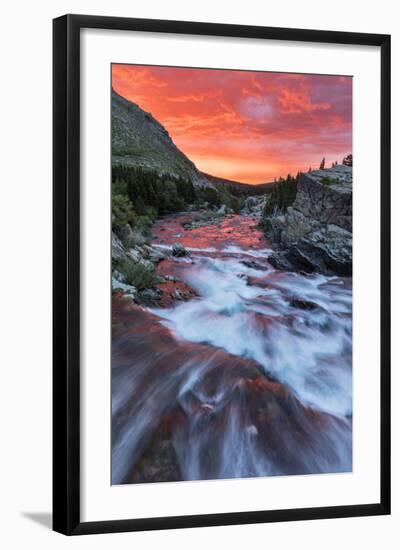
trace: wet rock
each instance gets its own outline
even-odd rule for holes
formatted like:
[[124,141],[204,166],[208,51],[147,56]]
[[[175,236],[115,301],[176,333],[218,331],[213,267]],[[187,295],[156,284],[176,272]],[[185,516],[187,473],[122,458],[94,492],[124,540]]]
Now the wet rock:
[[174,282],[180,282],[180,278],[179,280],[176,276],[170,275],[165,275],[164,279],[167,281]]
[[156,247],[149,245],[144,245],[142,248],[143,256],[147,259],[153,263],[157,263],[163,260],[169,256],[169,254],[167,250]]
[[138,297],[137,297],[139,302],[145,305],[153,305],[161,300],[162,296],[162,292],[158,289],[153,289],[149,288],[151,289],[146,289],[139,292]]
[[276,269],[286,271],[291,271],[293,270],[293,266],[290,262],[286,257],[285,252],[276,252],[268,257],[268,262]]
[[176,301],[187,301],[197,297],[196,291],[190,287],[185,283],[180,281],[171,281],[167,275],[165,278],[165,282],[157,284],[157,288],[161,294],[158,303],[159,307],[172,307]]
[[185,257],[190,256],[190,252],[186,250],[184,246],[180,243],[177,243],[173,245],[172,250],[172,255],[179,258],[181,257]]
[[292,298],[291,302],[290,300],[290,305],[293,307],[304,310],[308,311],[312,311],[318,308],[319,306],[313,302],[296,298]]
[[260,264],[255,261],[251,260],[241,260],[240,263],[241,263],[247,267],[252,269],[259,270],[264,270],[264,267]]
[[[291,271],[310,273],[316,272],[328,275],[350,276],[352,273],[352,257],[351,236],[342,240],[325,240],[320,237],[311,236],[300,240],[296,243],[291,245],[285,250],[281,250],[275,253],[268,258],[269,263],[277,269]],[[325,234],[329,229],[323,231]]]

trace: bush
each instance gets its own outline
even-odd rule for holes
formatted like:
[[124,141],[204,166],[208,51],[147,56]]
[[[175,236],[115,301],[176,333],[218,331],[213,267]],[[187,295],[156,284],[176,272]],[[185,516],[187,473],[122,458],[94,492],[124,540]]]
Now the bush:
[[206,222],[214,220],[218,215],[217,215],[215,211],[211,211],[205,210],[207,211],[196,212],[193,217],[193,221],[196,222]]
[[152,220],[149,216],[145,215],[143,216],[138,216],[136,220],[135,227],[136,230],[140,232],[143,236],[148,237],[150,237],[150,230],[152,226],[154,220]]
[[140,263],[134,263],[128,260],[119,260],[116,264],[116,268],[123,276],[127,284],[131,285],[140,290],[151,288],[158,282],[158,278],[155,272],[154,266],[150,266]]
[[119,228],[118,234],[125,249],[128,249],[138,245],[140,246],[146,243],[149,239],[149,234],[145,235],[142,229],[135,227],[133,230],[129,225]]
[[215,189],[207,187],[201,187],[196,190],[197,202],[205,202],[212,206],[219,207],[221,206],[221,197],[219,193]]
[[236,196],[230,192],[227,188],[222,187],[222,188],[219,194],[221,203],[226,205],[226,207],[232,209],[235,213],[239,213],[244,206],[245,202],[245,196]]
[[112,225],[113,229],[117,229],[124,226],[128,224],[132,226],[135,224],[135,213],[133,209],[133,205],[127,196],[120,194],[112,194]]

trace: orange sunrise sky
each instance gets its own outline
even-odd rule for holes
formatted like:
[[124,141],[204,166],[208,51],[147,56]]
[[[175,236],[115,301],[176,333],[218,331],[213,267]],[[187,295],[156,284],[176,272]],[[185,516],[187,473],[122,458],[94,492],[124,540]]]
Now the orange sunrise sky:
[[271,182],[275,177],[319,167],[322,157],[326,158],[327,167],[334,161],[341,162],[343,157],[352,151],[352,77],[205,69],[178,68],[113,64],[112,69],[112,85],[116,92],[152,114],[167,130],[175,143],[196,165],[199,170],[216,176],[249,183]]

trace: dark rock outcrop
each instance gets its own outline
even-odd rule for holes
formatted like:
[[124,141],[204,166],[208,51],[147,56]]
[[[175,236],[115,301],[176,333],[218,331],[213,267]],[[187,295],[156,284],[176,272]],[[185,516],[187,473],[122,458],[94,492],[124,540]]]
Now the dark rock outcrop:
[[295,202],[283,213],[267,217],[264,221],[267,234],[273,241],[279,245],[279,250],[268,259],[272,265],[278,269],[335,274],[346,276],[352,274],[352,167],[340,165],[330,169],[314,171],[300,176]]

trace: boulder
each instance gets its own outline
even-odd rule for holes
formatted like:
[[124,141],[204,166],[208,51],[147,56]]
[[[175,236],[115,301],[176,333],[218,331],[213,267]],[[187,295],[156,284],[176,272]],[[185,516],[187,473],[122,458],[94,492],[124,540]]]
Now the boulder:
[[227,212],[227,208],[225,204],[222,204],[218,210],[217,211],[218,214],[221,215],[225,215]]
[[165,275],[164,278],[166,281],[173,282],[181,282],[180,279],[173,275]]
[[136,248],[131,248],[127,250],[126,254],[133,262],[138,263],[142,258],[143,254],[142,250],[138,247],[134,247]]
[[135,300],[138,296],[138,292],[135,286],[124,283],[121,279],[123,278],[121,274],[117,272],[113,272],[112,281],[112,287],[113,291],[121,291],[124,295],[129,297]]
[[290,305],[295,308],[307,311],[312,311],[317,310],[319,306],[313,302],[305,300],[298,298],[292,298],[290,302]]
[[158,247],[154,247],[149,245],[146,245],[143,247],[146,258],[150,260],[151,262],[156,263],[157,263],[163,260],[169,256],[169,251],[165,249],[162,249]]
[[158,289],[147,288],[149,289],[147,289],[142,290],[139,294],[139,301],[145,305],[153,305],[159,301],[161,299],[162,295],[162,291]]
[[261,196],[250,196],[245,199],[244,207],[241,212],[244,215],[257,216],[261,216],[261,214],[265,205],[266,200],[266,196],[265,195]]
[[112,258],[118,260],[118,259],[122,260],[127,259],[126,251],[120,240],[114,232],[112,232]]
[[177,243],[173,245],[172,250],[172,255],[179,258],[180,257],[186,257],[190,256],[190,252],[187,250],[185,248],[181,243]]

